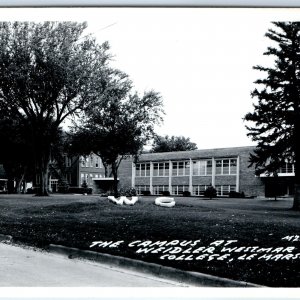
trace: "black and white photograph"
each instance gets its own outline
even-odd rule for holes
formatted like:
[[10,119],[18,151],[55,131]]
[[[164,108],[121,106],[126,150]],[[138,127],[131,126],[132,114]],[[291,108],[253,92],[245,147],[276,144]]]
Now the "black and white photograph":
[[[0,289],[17,287],[172,288],[183,288],[183,297],[191,287],[201,291],[205,288],[243,288],[244,297],[264,288],[285,288],[285,297],[300,285],[300,8],[126,7],[1,7],[0,12],[0,270]],[[271,299],[279,299],[281,289]]]

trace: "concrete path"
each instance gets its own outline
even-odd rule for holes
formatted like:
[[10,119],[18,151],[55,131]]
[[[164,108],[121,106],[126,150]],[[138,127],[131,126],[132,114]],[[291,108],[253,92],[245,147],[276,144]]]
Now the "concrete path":
[[45,252],[38,250],[0,243],[0,286],[3,287],[158,287],[187,286],[175,281],[161,279],[150,275],[124,269],[114,267],[86,260],[69,259],[59,255]]

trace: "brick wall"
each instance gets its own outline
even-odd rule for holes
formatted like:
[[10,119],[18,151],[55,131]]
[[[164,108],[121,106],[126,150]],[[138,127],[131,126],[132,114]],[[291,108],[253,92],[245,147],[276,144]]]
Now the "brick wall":
[[250,150],[254,150],[252,149],[245,149],[245,150],[239,152],[240,162],[240,192],[244,192],[246,196],[264,196],[265,192],[265,186],[263,181],[260,177],[256,177],[255,174],[255,170],[254,166],[250,167],[249,166],[249,160]]
[[[254,147],[235,147],[233,148],[205,149],[203,150],[185,151],[164,153],[152,153],[140,155],[139,162],[156,162],[173,160],[171,161],[179,161],[193,159],[211,159],[212,157],[216,159],[221,158],[232,158],[239,157],[240,164],[239,181],[240,184],[239,191],[244,193],[248,196],[260,196],[264,195],[265,191],[264,183],[261,178],[255,176],[254,171],[254,167],[248,168],[250,151],[253,151]],[[120,185],[131,185],[132,169],[132,159],[127,159],[121,163],[119,170]],[[236,185],[236,175],[215,175],[215,185]],[[213,182],[211,176],[193,176],[193,185],[209,185]],[[172,185],[189,185],[189,176],[172,176]],[[152,182],[153,185],[169,185],[169,177],[153,177]],[[135,177],[135,185],[150,185],[150,177]]]

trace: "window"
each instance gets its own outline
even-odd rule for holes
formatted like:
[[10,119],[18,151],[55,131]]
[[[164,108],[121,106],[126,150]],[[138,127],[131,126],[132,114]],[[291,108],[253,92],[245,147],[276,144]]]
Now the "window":
[[206,160],[206,175],[212,175],[212,160],[208,160],[207,162]]
[[90,167],[93,167],[93,156],[91,154],[90,159]]
[[172,162],[172,175],[175,176],[189,176],[190,172],[190,162],[188,161],[180,161],[178,162],[174,161],[176,162]]
[[168,186],[164,185],[159,185],[157,186],[153,186],[153,195],[161,195],[164,191],[168,191],[168,189],[169,191]]
[[81,167],[85,167],[86,166],[86,162],[84,157],[82,156],[80,160],[81,160]]
[[169,163],[153,163],[153,176],[155,177],[159,176],[160,177],[168,177],[169,175]]
[[172,186],[172,190],[171,194],[174,195],[180,195],[185,191],[189,191],[189,186],[183,185],[175,185],[177,186]]
[[236,186],[234,185],[218,185],[215,187],[217,191],[217,196],[229,196],[229,193],[232,191],[236,191]]
[[281,173],[294,173],[294,165],[291,163],[285,163],[279,170],[278,172]]
[[154,163],[153,166],[153,176],[158,176],[159,164],[158,163]]
[[145,177],[150,176],[150,163],[138,163],[140,164],[136,164],[136,177]]
[[83,173],[81,173],[81,184],[83,184],[85,180],[85,174]]
[[223,174],[224,174],[228,175],[229,173],[229,161],[231,160],[223,160]]
[[204,193],[208,186],[206,185],[195,185],[197,186],[193,186],[193,190],[192,194],[198,196],[204,196]]
[[216,174],[218,175],[223,174],[222,169],[222,160],[216,160]]
[[231,159],[230,162],[230,174],[237,174],[237,159]]
[[196,176],[207,176],[212,175],[212,160],[200,160],[198,161],[193,161],[193,175]]
[[66,159],[66,167],[71,167],[72,163],[72,158],[71,158],[67,156],[65,157]]
[[143,194],[143,192],[148,191],[150,191],[150,187],[146,185],[137,185],[135,188],[137,192],[138,196],[139,195]]
[[237,159],[219,159],[221,160],[216,160],[216,175],[235,175],[237,172]]

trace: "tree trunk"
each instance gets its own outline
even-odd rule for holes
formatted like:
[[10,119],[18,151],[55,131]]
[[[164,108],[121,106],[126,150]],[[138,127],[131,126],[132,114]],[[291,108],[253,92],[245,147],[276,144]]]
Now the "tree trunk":
[[49,196],[49,191],[48,193],[49,187],[48,179],[49,171],[49,166],[50,156],[46,155],[45,155],[40,158],[39,170],[40,178],[40,187],[36,195],[39,196]]
[[9,178],[7,182],[7,193],[10,194],[14,193],[15,192],[14,189],[14,180]]
[[296,183],[295,184],[294,198],[293,205],[292,209],[295,210],[300,210],[300,184]]
[[112,172],[114,180],[113,181],[113,186],[114,196],[116,197],[120,196],[118,194],[118,172],[117,167],[115,161],[112,165]]
[[17,194],[20,194],[22,190],[23,182],[24,178],[24,174],[22,174],[21,178],[17,181],[16,186],[16,190]]
[[105,176],[106,179],[108,176],[108,165],[105,163],[103,163],[104,168],[105,172],[104,176]]

